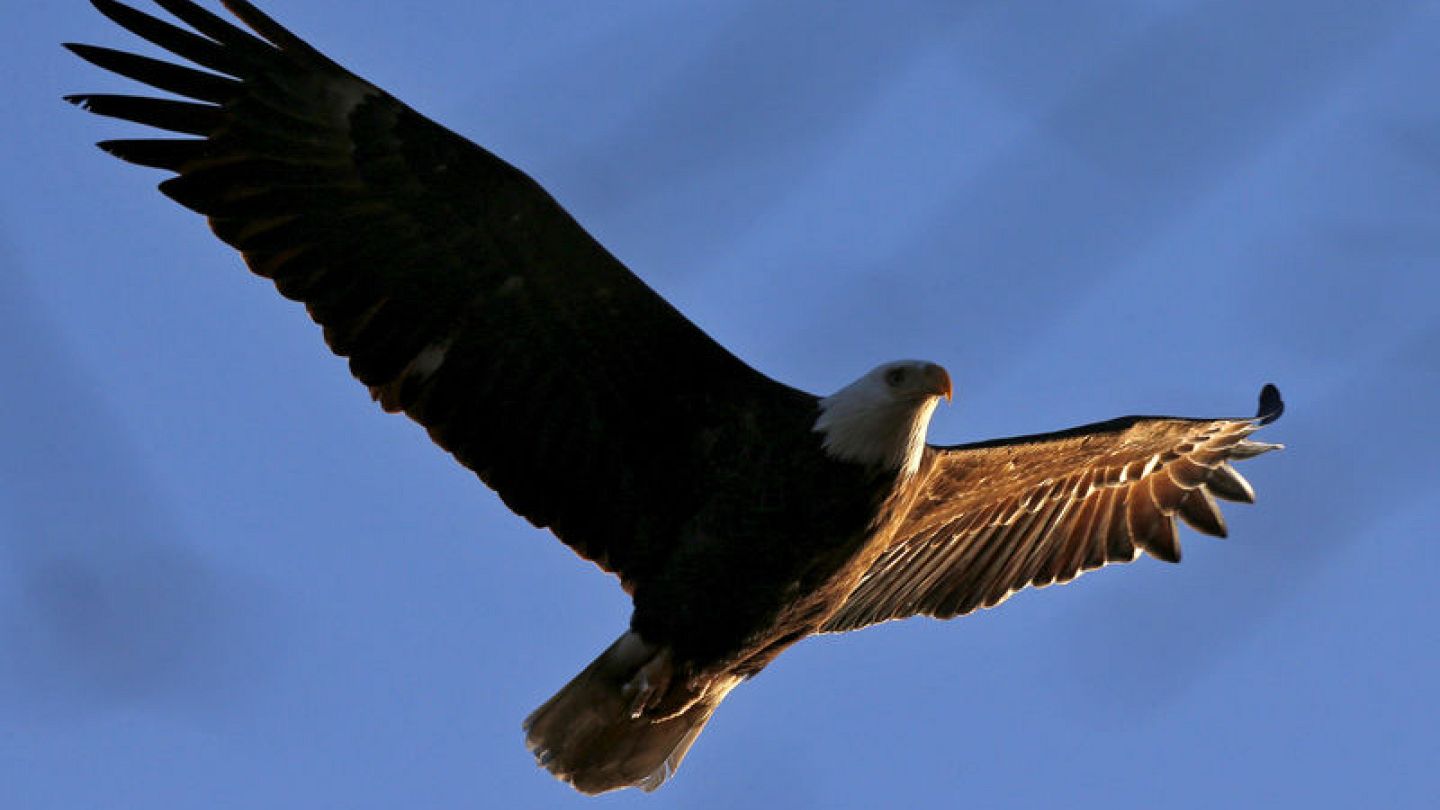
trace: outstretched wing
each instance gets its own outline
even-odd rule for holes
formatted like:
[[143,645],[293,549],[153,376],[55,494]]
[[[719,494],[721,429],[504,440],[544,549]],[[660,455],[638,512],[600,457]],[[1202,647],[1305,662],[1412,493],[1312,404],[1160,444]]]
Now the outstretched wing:
[[603,249],[533,180],[488,152],[432,122],[324,56],[242,0],[224,3],[257,37],[186,0],[156,0],[191,31],[110,0],[91,0],[100,12],[131,32],[207,70],[89,45],[66,45],[84,60],[185,99],[90,94],[67,98],[88,110],[192,137],[102,141],[102,149],[127,161],[176,173],[160,190],[208,218],[213,231],[286,296],[304,303],[329,344],[388,411],[403,411],[424,426],[434,440],[493,487],[512,509],[629,582],[665,553],[677,523],[705,488],[704,450],[719,443],[742,441],[744,426],[812,407],[813,398],[758,374],[704,334]]
[[1251,433],[1279,417],[1284,407],[1277,389],[1269,384],[1262,390],[1257,417],[1245,419],[1191,419],[1164,417],[1127,417],[1053,433],[928,449],[919,498],[895,536],[824,630],[838,632],[919,614],[946,619],[998,604],[1023,587],[1063,583],[1107,563],[1132,561],[1143,551],[1166,562],[1180,561],[1176,516],[1202,533],[1223,537],[1227,531],[1215,498],[1253,503],[1254,491],[1229,463],[1282,447],[1247,439]]

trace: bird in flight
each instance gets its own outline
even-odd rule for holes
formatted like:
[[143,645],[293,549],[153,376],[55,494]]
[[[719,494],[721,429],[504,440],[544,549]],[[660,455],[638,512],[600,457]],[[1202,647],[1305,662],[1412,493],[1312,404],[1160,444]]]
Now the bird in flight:
[[179,98],[107,94],[66,97],[91,112],[158,128],[182,137],[106,140],[98,146],[122,160],[172,173],[158,188],[207,219],[213,232],[286,297],[303,303],[331,348],[386,411],[404,413],[501,497],[508,507],[618,578],[635,605],[628,629],[525,722],[526,742],[540,764],[582,792],[593,794],[631,786],[653,791],[673,773],[726,694],[810,634],[842,632],[918,614],[947,619],[998,604],[1020,589],[1067,582],[1084,572],[1141,555],[1178,562],[1177,518],[1206,535],[1227,533],[1216,498],[1251,503],[1254,491],[1230,464],[1280,447],[1248,438],[1284,410],[1275,386],[1263,387],[1256,417],[1196,418],[1129,416],[1055,432],[952,446],[927,444],[926,431],[937,402],[952,396],[952,379],[939,364],[908,360],[883,364],[825,397],[770,380],[714,341],[613,257],[527,175],[338,65],[244,0],[223,0],[248,31],[188,0],[154,0],[186,28],[110,0],[91,0],[103,16],[194,66],[91,45],[66,44],[84,60]]

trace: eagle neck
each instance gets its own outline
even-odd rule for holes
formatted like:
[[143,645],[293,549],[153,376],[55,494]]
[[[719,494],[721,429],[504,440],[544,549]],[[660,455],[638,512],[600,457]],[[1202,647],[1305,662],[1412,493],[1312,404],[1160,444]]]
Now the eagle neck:
[[897,400],[868,396],[863,391],[847,388],[821,400],[819,404],[819,416],[812,430],[821,434],[823,451],[832,458],[897,472],[901,478],[908,478],[918,471],[923,454],[928,423],[938,401],[935,397]]

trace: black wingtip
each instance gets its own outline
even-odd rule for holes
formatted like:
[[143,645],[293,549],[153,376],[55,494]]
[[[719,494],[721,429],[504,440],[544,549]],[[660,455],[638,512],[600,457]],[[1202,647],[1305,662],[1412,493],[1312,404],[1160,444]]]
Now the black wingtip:
[[1268,383],[1262,389],[1259,396],[1259,405],[1256,417],[1260,425],[1267,425],[1277,420],[1284,412],[1285,406],[1278,388],[1274,384]]

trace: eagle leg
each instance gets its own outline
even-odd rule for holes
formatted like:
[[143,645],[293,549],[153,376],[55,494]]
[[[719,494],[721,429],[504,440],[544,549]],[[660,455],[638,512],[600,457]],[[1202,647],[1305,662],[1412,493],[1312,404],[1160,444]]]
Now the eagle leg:
[[636,673],[622,688],[622,696],[630,701],[629,708],[629,716],[637,719],[657,708],[669,690],[674,669],[670,649],[665,646],[638,669]]

